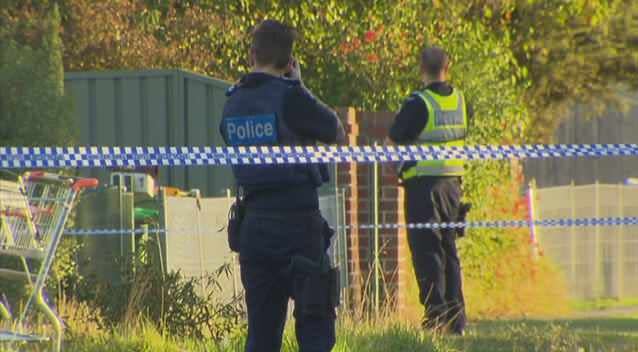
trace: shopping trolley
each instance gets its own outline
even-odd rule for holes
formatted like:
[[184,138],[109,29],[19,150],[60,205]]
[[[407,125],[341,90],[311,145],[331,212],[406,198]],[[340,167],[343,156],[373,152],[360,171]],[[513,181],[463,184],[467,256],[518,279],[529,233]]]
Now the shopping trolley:
[[[3,326],[8,326],[9,330],[0,330],[0,344],[14,346],[20,343],[36,341],[52,341],[55,351],[61,350],[62,330],[61,322],[43,296],[43,289],[66,223],[75,200],[82,190],[97,187],[98,181],[94,179],[68,177],[44,172],[29,172],[13,181],[0,180],[0,256],[9,256],[18,258],[20,269],[13,268],[3,268],[0,261],[0,275],[3,279],[15,279],[26,280],[29,294],[26,302],[17,307],[11,307],[5,296],[1,291],[4,302],[0,302],[0,317],[3,321]],[[51,325],[55,334],[54,338],[34,334],[27,325],[26,319],[32,305],[39,308]],[[16,308],[16,314],[12,313],[12,308]]]

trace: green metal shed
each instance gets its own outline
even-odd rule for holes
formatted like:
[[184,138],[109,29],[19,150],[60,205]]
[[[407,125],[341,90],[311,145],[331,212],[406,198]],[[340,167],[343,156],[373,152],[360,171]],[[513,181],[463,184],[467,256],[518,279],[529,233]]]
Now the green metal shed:
[[[144,70],[133,71],[69,72],[65,74],[65,89],[74,101],[74,111],[80,134],[80,145],[103,146],[213,146],[224,145],[217,130],[225,100],[225,92],[230,83],[181,70]],[[199,188],[204,196],[223,196],[232,183],[230,167],[162,167],[160,171],[160,185],[169,185],[186,189]],[[88,173],[104,182],[108,181],[109,170],[91,169]]]

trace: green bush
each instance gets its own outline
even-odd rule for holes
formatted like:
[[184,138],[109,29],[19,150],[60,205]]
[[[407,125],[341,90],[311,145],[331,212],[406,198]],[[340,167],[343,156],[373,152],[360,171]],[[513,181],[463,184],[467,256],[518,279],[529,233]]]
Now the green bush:
[[[56,6],[44,13],[45,18],[27,20],[11,25],[10,16],[0,8],[0,70],[0,145],[8,146],[42,145],[70,145],[74,140],[76,127],[71,114],[71,100],[64,95],[63,84],[62,44],[60,38],[60,15]],[[35,43],[27,43],[16,39],[31,32],[37,33]]]
[[220,281],[231,274],[229,265],[223,265],[214,272],[200,278],[185,278],[177,271],[167,273],[163,272],[155,238],[150,238],[139,242],[137,253],[129,265],[123,266],[122,281],[117,284],[96,281],[90,278],[86,279],[80,290],[76,291],[73,297],[96,307],[103,313],[105,325],[114,326],[134,326],[141,322],[152,324],[162,332],[177,336],[190,337],[198,339],[206,338],[219,342],[237,333],[244,324],[244,311],[241,296],[223,299]]

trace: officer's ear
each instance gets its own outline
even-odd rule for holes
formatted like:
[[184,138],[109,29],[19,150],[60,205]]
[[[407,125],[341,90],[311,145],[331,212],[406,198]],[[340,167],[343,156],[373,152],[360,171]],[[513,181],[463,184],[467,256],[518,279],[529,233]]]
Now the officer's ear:
[[294,70],[295,60],[293,56],[290,56],[288,60],[288,63],[286,67],[286,72],[288,73],[293,71]]
[[447,60],[446,61],[442,72],[445,78],[446,76],[446,79],[449,75],[449,71],[451,66],[451,61]]
[[291,56],[289,59],[284,71],[283,76],[288,78],[292,77],[292,73],[294,69],[294,58]]
[[429,79],[428,75],[425,70],[423,66],[424,65],[420,65],[420,67],[419,71],[421,80],[425,82],[426,81]]
[[253,68],[256,66],[255,53],[254,47],[253,49],[252,46],[249,50],[248,57],[248,62],[250,67]]

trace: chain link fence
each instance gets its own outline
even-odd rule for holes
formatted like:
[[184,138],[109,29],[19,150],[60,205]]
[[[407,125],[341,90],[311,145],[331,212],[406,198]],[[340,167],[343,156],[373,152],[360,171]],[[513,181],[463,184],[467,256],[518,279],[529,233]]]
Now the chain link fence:
[[[557,265],[565,276],[572,297],[581,299],[638,297],[638,226],[573,226],[564,228],[536,227],[539,244],[543,253]],[[638,216],[638,187],[634,186],[595,183],[591,185],[572,185],[535,189],[535,215],[536,219],[599,217]]]

